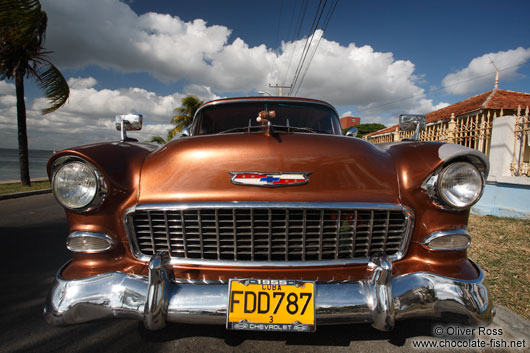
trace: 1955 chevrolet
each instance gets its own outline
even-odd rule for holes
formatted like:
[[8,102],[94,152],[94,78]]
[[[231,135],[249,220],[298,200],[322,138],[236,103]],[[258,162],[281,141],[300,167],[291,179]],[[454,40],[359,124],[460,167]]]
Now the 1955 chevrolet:
[[[169,322],[197,324],[222,324],[228,329],[294,331],[314,331],[319,324],[370,323],[378,330],[392,330],[396,320],[421,317],[456,320],[473,325],[490,323],[493,313],[481,269],[465,255],[472,239],[466,230],[470,207],[480,199],[489,166],[487,158],[478,151],[454,144],[419,141],[415,138],[396,143],[374,145],[353,136],[343,136],[337,112],[331,105],[317,100],[281,97],[219,99],[200,106],[186,135],[161,147],[133,141],[125,131],[141,129],[141,115],[117,116],[116,125],[123,132],[121,141],[70,148],[55,154],[47,164],[54,196],[65,209],[70,232],[65,243],[73,258],[59,270],[45,307],[45,317],[50,324],[67,325],[107,318],[130,318],[143,320],[147,329],[160,329]],[[400,127],[418,132],[426,120],[420,116],[400,116]]]

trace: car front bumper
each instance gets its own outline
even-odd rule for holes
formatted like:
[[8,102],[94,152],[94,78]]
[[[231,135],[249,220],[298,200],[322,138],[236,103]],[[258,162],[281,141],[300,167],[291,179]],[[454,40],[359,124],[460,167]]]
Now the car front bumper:
[[[149,266],[149,277],[116,272],[102,274],[92,277],[75,280],[62,279],[59,271],[54,285],[47,299],[44,311],[46,320],[52,325],[70,325],[107,318],[123,318],[143,320],[147,329],[161,329],[167,322],[205,324],[226,324],[228,300],[228,283],[189,283],[172,279],[167,257],[161,254],[152,257]],[[385,331],[393,329],[395,320],[420,317],[440,319],[449,314],[457,314],[465,324],[476,325],[489,323],[494,314],[483,280],[484,276],[479,267],[474,264],[480,276],[474,280],[463,280],[445,277],[433,273],[419,272],[392,277],[392,264],[385,256],[373,256],[368,265],[368,280],[333,283],[316,283],[315,313],[317,326],[325,324],[370,323],[377,329]]]

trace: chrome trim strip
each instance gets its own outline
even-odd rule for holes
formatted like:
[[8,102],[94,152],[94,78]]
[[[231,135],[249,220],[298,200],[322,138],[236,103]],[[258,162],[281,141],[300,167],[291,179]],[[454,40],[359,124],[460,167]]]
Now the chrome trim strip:
[[[84,231],[76,231],[69,234],[66,241],[66,245],[67,249],[73,252],[80,253],[93,253],[102,252],[106,251],[110,249],[116,244],[114,240],[109,236],[107,234],[99,233]],[[93,238],[100,238],[107,241],[108,245],[106,248],[86,251],[77,250],[70,248],[69,243],[69,239],[79,238],[81,237],[88,238],[92,237]]]
[[[348,323],[371,323],[377,330],[390,330],[396,320],[424,317],[440,319],[447,313],[461,314],[468,325],[489,324],[493,316],[493,307],[483,282],[484,274],[471,260],[479,276],[473,280],[462,280],[425,272],[409,273],[392,278],[392,267],[387,258],[373,256],[367,270],[366,279],[342,284],[330,284],[316,283],[315,316],[317,325]],[[140,276],[119,272],[107,273],[76,280],[66,280],[61,277],[62,268],[57,274],[54,286],[47,298],[44,311],[46,322],[55,325],[68,325],[108,318],[124,318],[148,321],[155,316],[158,323],[169,322],[225,325],[228,304],[228,284],[193,284],[177,283],[163,275],[163,260],[156,254],[150,263],[150,270],[155,272],[153,276]],[[161,325],[146,324],[148,329],[159,329]],[[154,289],[163,291],[156,297]],[[151,312],[146,308],[160,308]]]
[[[387,257],[391,261],[399,261],[406,255],[412,234],[414,221],[414,214],[411,209],[397,204],[385,203],[360,203],[338,202],[296,202],[238,201],[231,202],[214,202],[178,203],[140,204],[127,209],[124,215],[124,223],[132,254],[139,260],[147,262],[152,258],[141,253],[136,238],[132,236],[134,232],[132,221],[130,218],[131,214],[138,210],[147,210],[168,211],[209,208],[268,208],[329,209],[356,209],[363,210],[372,209],[394,211],[404,211],[406,224],[405,233],[401,248],[397,253]],[[249,261],[217,260],[188,259],[170,258],[169,264],[174,266],[183,265],[237,267],[284,267],[288,268],[299,267],[343,266],[368,263],[370,258],[364,258],[318,261]]]
[[[464,229],[455,229],[453,230],[449,230],[439,231],[432,233],[424,238],[424,239],[420,244],[427,249],[433,251],[462,251],[468,249],[471,244],[471,238],[468,232]],[[434,248],[429,246],[430,242],[436,239],[447,236],[451,236],[452,235],[461,235],[467,237],[468,241],[467,245],[462,247],[456,248]]]
[[292,202],[248,201],[232,201],[226,202],[170,203],[149,203],[137,205],[128,209],[127,214],[139,210],[181,210],[203,208],[293,208],[306,209],[322,208],[331,209],[335,208],[340,209],[370,209],[398,211],[408,209],[400,205],[389,203],[364,203],[342,202]]

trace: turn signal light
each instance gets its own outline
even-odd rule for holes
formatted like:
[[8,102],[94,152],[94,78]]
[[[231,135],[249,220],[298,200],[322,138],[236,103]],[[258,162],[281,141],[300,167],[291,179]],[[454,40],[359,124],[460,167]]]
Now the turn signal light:
[[66,245],[69,250],[73,252],[82,252],[91,253],[102,252],[110,249],[114,245],[114,241],[109,236],[105,234],[89,232],[84,232],[80,231],[78,232],[74,232],[69,235],[66,242]]
[[464,229],[455,230],[445,231],[436,232],[428,236],[424,240],[421,244],[426,248],[430,250],[445,251],[460,251],[465,250],[469,247],[471,243],[471,239],[468,233]]

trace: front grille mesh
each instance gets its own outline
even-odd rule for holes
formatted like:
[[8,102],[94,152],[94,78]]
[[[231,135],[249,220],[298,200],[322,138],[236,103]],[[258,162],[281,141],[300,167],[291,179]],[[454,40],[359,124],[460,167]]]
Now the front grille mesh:
[[333,209],[257,208],[204,208],[177,210],[138,210],[130,215],[128,219],[132,225],[132,235],[138,250],[143,255],[149,256],[161,251],[168,252],[172,258],[189,259],[247,261],[302,261],[335,260],[367,258],[376,253],[383,253],[390,256],[397,253],[403,247],[406,236],[408,220],[404,212],[399,210]]

